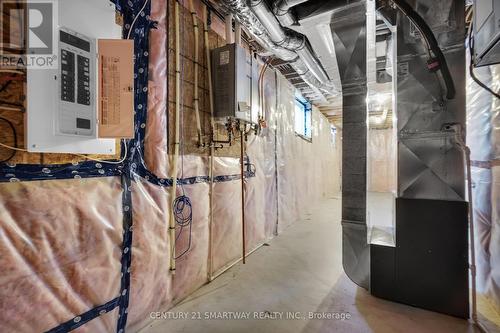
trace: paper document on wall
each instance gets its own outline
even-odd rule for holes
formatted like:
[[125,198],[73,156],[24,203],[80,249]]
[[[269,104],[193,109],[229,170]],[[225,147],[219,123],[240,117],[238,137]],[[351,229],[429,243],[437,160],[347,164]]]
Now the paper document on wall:
[[99,90],[98,111],[99,127],[98,134],[100,138],[134,138],[134,122],[133,77],[134,73],[133,64],[133,49],[134,45],[132,40],[98,40],[99,58]]

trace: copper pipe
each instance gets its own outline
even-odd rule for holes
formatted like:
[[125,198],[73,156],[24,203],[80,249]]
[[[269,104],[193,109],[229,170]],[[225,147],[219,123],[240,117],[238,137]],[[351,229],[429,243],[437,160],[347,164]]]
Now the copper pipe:
[[244,173],[244,150],[245,132],[244,128],[240,127],[241,139],[241,154],[240,158],[241,176],[241,186],[242,208],[242,252],[243,264],[247,263],[246,262],[246,252],[245,225],[245,185],[244,180],[245,182]]

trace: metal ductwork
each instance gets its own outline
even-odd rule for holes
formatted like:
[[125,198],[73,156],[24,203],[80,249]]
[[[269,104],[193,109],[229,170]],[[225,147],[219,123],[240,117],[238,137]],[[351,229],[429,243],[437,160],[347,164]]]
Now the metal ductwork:
[[283,27],[289,27],[297,23],[290,11],[291,8],[307,1],[308,0],[278,0],[273,3],[273,12]]
[[335,93],[334,87],[320,63],[312,52],[305,36],[292,30],[283,28],[280,24],[275,16],[263,1],[250,0],[248,6],[246,0],[221,0],[225,7],[236,16],[236,17],[255,38],[259,42],[269,51],[283,60],[288,62],[307,84],[311,87],[315,94],[322,102],[326,102],[326,97]]
[[267,31],[271,39],[275,44],[291,50],[295,51],[300,58],[316,78],[318,80],[323,84],[327,83],[329,79],[326,73],[317,59],[316,59],[308,45],[306,45],[306,37],[303,35],[292,30],[284,30],[276,17],[268,7],[263,0],[249,0],[250,7],[261,23]]

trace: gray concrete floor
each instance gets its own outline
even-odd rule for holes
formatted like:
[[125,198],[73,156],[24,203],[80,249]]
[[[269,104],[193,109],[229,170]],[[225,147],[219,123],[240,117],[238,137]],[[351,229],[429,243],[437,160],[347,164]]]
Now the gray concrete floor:
[[[246,332],[250,333],[339,332],[373,332],[382,333],[399,332],[410,333],[414,332],[445,333],[476,332],[467,321],[375,298],[349,280],[343,272],[341,260],[340,200],[330,198],[320,203],[298,222],[293,225],[248,258],[246,265],[238,264],[209,284],[201,288],[176,307],[168,311],[170,316],[177,317],[183,312],[202,319],[158,319],[140,332],[145,333],[175,333],[179,332],[230,333]],[[234,316],[250,313],[250,319],[204,319],[208,316]],[[310,312],[320,315],[330,313],[334,319],[307,319]],[[298,319],[278,319],[280,315],[292,315]],[[254,315],[277,318],[254,319]],[[350,319],[338,319],[342,314]]]

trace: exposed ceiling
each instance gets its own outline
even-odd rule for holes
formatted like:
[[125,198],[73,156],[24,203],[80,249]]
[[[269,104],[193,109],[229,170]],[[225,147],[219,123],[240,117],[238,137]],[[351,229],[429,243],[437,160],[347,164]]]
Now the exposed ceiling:
[[[333,123],[340,127],[341,126],[342,106],[342,97],[340,76],[337,61],[331,25],[333,15],[336,10],[352,3],[359,2],[356,0],[332,0],[328,1],[320,0],[309,0],[292,8],[290,13],[297,19],[296,23],[284,29],[291,29],[306,36],[313,52],[321,64],[334,88],[334,93],[326,97],[318,98],[318,90],[311,87],[297,72],[292,64],[276,57],[273,57],[271,65],[276,68],[293,84]],[[276,0],[263,0],[267,2],[269,8],[273,8],[273,4]],[[383,124],[387,119],[391,119],[392,109],[384,119]]]

